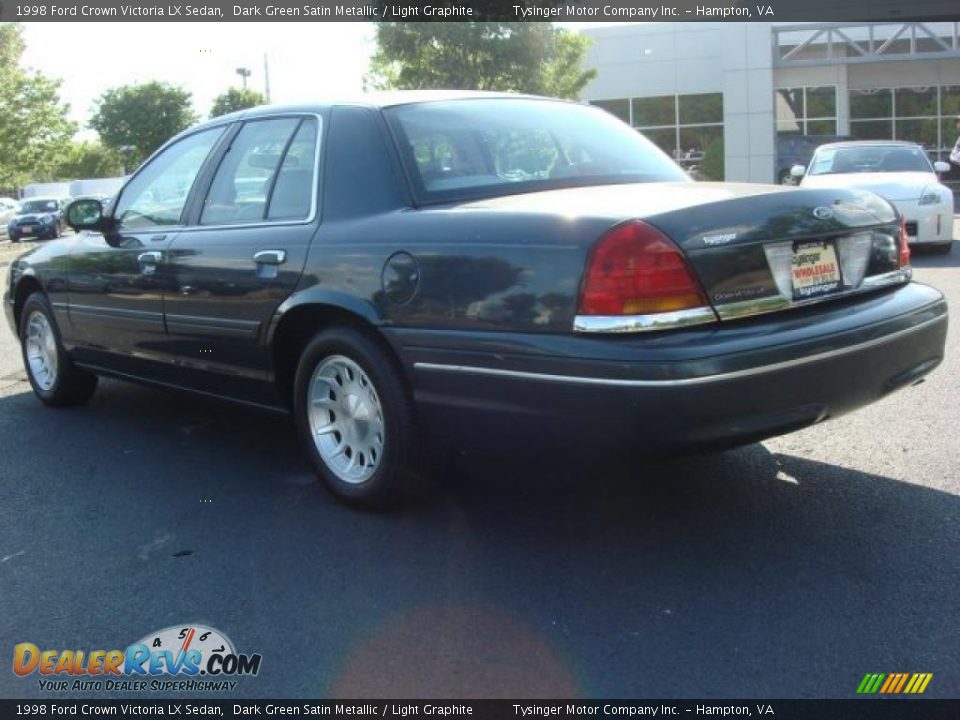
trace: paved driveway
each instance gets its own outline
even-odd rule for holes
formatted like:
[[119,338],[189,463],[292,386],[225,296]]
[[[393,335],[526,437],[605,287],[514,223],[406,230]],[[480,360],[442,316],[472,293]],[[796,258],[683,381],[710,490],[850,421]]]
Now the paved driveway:
[[[654,464],[463,457],[435,494],[401,514],[369,516],[339,507],[319,489],[299,454],[290,423],[199,400],[106,381],[87,408],[53,412],[39,406],[9,359],[16,356],[8,333],[0,338],[0,608],[0,660],[9,664],[14,643],[29,641],[46,648],[121,648],[160,627],[204,622],[227,633],[241,652],[263,654],[261,674],[241,681],[233,694],[241,696],[575,696],[850,697],[865,672],[933,672],[927,696],[960,696],[960,456],[956,439],[960,420],[960,330],[952,323],[946,363],[926,381],[855,414],[792,435],[726,453]],[[960,251],[948,257],[917,257],[917,278],[941,288],[960,309]],[[38,696],[37,681],[0,671],[0,697]]]

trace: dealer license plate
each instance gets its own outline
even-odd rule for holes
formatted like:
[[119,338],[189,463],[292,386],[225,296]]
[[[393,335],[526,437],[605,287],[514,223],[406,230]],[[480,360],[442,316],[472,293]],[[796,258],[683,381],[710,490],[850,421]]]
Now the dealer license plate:
[[791,270],[793,292],[795,300],[807,299],[830,293],[839,289],[841,285],[841,276],[837,255],[833,241],[821,241],[819,242],[801,242],[794,245]]

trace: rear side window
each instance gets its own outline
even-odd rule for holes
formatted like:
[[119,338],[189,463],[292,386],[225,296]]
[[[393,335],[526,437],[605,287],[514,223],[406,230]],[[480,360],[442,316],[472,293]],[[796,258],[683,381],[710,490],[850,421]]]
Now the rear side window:
[[317,121],[311,118],[303,121],[293,138],[279,171],[268,208],[267,217],[276,220],[305,219],[310,213],[313,195],[313,184],[317,139]]
[[247,122],[232,141],[215,174],[203,206],[200,219],[200,225],[228,225],[261,222],[265,219],[306,219],[311,212],[317,130],[316,120],[311,118],[278,118]]

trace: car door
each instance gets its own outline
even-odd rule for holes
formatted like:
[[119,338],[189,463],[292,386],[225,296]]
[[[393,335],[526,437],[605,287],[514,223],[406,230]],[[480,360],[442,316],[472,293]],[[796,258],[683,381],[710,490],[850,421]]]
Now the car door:
[[226,129],[223,125],[189,134],[164,149],[140,169],[123,189],[113,206],[115,230],[107,234],[84,232],[77,240],[69,260],[69,317],[78,360],[113,369],[141,374],[145,363],[162,359],[158,351],[165,332],[163,313],[163,279],[157,272],[172,241],[182,226],[188,198],[200,172]]
[[172,239],[162,270],[167,292],[164,302],[168,351],[185,371],[181,376],[187,384],[216,393],[256,400],[272,401],[271,365],[264,339],[269,322],[280,303],[293,292],[302,272],[310,243],[318,225],[318,173],[321,118],[315,115],[287,115],[247,120],[233,135],[194,210],[192,221]]

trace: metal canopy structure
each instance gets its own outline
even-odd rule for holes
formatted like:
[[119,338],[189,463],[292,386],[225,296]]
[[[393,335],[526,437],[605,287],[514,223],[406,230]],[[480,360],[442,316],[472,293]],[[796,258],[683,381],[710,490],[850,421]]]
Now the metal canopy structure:
[[960,58],[960,22],[883,22],[879,23],[817,23],[773,26],[773,63],[775,67],[789,67],[830,64],[843,64],[932,59]]

